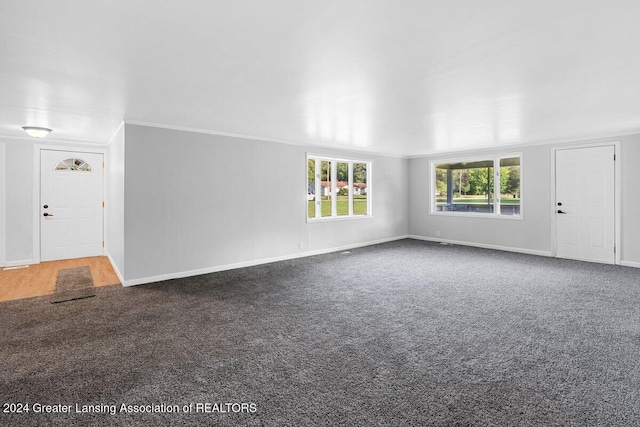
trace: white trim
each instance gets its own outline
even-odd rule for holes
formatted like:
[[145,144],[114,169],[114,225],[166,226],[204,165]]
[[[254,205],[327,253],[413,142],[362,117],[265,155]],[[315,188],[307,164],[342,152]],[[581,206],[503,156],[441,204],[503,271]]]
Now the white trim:
[[637,268],[640,268],[640,262],[625,261],[621,261],[619,264],[622,266]]
[[100,147],[95,147],[79,145],[75,145],[74,147],[55,145],[50,144],[42,142],[37,142],[33,144],[35,149],[41,150],[45,150],[67,152],[78,153],[76,152],[87,153],[92,153],[103,154],[107,152],[108,148],[105,144]]
[[408,234],[394,237],[359,243],[295,254],[249,261],[231,264],[216,266],[193,270],[129,280],[125,281],[121,279],[123,286],[127,287],[167,280],[194,276],[235,269],[288,260],[312,256],[364,247],[409,238]]
[[309,148],[335,150],[343,152],[353,152],[368,155],[405,159],[409,158],[405,155],[401,155],[392,153],[359,150],[355,147],[347,147],[335,145],[324,145],[307,142],[303,142],[274,138],[220,131],[163,124],[125,119],[123,123],[127,124],[188,132],[205,134],[232,137],[242,139],[261,141],[277,143],[297,146]]
[[6,166],[5,143],[0,142],[0,267],[6,267],[6,248],[7,244],[6,233],[6,196],[7,192],[6,183]]
[[0,138],[6,139],[10,139],[18,141],[26,141],[30,143],[37,144],[56,144],[67,147],[70,146],[78,147],[81,146],[106,147],[107,144],[103,142],[91,142],[79,140],[75,140],[69,139],[70,140],[57,139],[49,137],[46,137],[46,140],[41,139],[37,139],[33,137],[29,136],[16,136],[4,135],[0,134]]
[[430,158],[440,156],[447,156],[459,153],[463,154],[466,153],[473,155],[473,153],[483,153],[502,150],[522,149],[523,147],[542,146],[549,146],[569,144],[582,141],[596,144],[614,138],[621,138],[640,134],[640,128],[630,131],[625,131],[622,133],[615,133],[612,137],[611,132],[601,135],[592,135],[576,136],[569,139],[564,138],[555,140],[534,141],[510,144],[498,145],[491,145],[478,148],[468,148],[450,149],[443,151],[435,151],[422,154],[411,155],[409,154],[404,157],[408,160],[415,159]]
[[412,239],[432,242],[474,247],[486,249],[497,250],[540,256],[552,257],[551,253],[547,251],[534,250],[530,249],[486,244],[472,242],[460,241],[439,238],[427,237],[416,235],[409,235],[408,238]]
[[[353,208],[354,198],[354,188],[352,184],[349,184],[347,189],[348,191],[348,216],[353,216],[354,212]],[[347,162],[348,168],[348,183],[353,183],[353,162]]]
[[115,137],[120,130],[122,128],[125,126],[125,122],[123,120],[114,132],[108,141],[106,145],[109,146],[111,145]]
[[34,164],[33,169],[34,178],[33,187],[33,214],[32,218],[33,222],[32,226],[33,231],[32,242],[32,254],[34,263],[40,263],[40,201],[41,179],[41,154],[42,146],[34,144],[34,153],[33,160]]
[[103,153],[102,182],[103,183],[102,188],[103,193],[102,196],[103,204],[102,208],[103,234],[102,238],[103,242],[103,247],[102,251],[104,256],[106,256],[108,252],[108,244],[107,240],[108,232],[108,217],[107,200],[109,193],[109,178],[108,174],[109,160],[109,150],[107,150]]
[[614,141],[614,154],[615,158],[614,167],[614,180],[615,216],[615,230],[614,228],[615,238],[614,247],[616,248],[615,259],[615,264],[620,264],[622,257],[622,176],[622,158],[621,141]]
[[[321,176],[322,175],[321,168],[322,161],[318,158],[314,158],[314,201],[314,218],[321,218],[322,195]],[[307,155],[307,168],[309,167],[308,165],[309,155]],[[307,213],[307,219],[309,216],[308,211]],[[307,203],[307,212],[308,210],[308,201]],[[320,196],[318,199],[318,194]]]
[[317,158],[323,161],[335,161],[341,163],[346,163],[350,162],[355,163],[373,163],[373,160],[365,160],[357,158],[349,157],[345,158],[337,157],[331,155],[321,154],[315,154],[311,152],[306,152],[307,158]]
[[119,270],[115,262],[109,252],[106,249],[105,254],[105,255],[108,259],[114,271],[122,284],[124,284],[125,281],[123,276]]
[[309,224],[316,223],[336,221],[352,220],[357,219],[372,219],[375,217],[372,215],[365,215],[359,214],[357,215],[353,214],[353,215],[329,216],[317,218],[307,218]]
[[[330,190],[331,198],[330,203],[331,201],[331,217],[338,217],[337,206],[337,184],[338,180],[337,175],[337,166],[340,161],[334,160],[330,162],[331,178],[331,186]],[[352,185],[352,183],[348,181],[348,185]]]
[[550,167],[551,177],[550,181],[551,209],[550,234],[551,256],[557,257],[557,221],[555,200],[556,188],[556,152],[560,150],[613,146],[615,158],[614,167],[614,238],[614,247],[616,248],[614,264],[621,264],[621,244],[622,240],[621,227],[622,220],[621,197],[621,167],[622,163],[621,158],[621,143],[619,140],[607,141],[561,145],[550,148]]
[[[40,234],[40,210],[41,172],[41,151],[43,150],[78,153],[88,153],[101,154],[103,162],[106,162],[108,158],[107,153],[107,147],[103,145],[103,148],[80,147],[73,148],[71,147],[63,147],[46,143],[34,143],[34,177],[33,206],[34,210],[33,217],[33,240],[32,242],[34,263],[40,263],[41,259]],[[103,193],[103,201],[108,204],[106,183],[107,179],[106,174],[106,168],[102,167]],[[106,216],[106,209],[103,207],[103,227],[102,240],[105,241],[106,236],[105,232]],[[103,245],[102,256],[106,253]]]
[[523,220],[522,215],[505,215],[494,213],[488,213],[490,212],[482,213],[461,212],[441,211],[437,211],[435,212],[430,212],[429,215],[451,217],[459,217],[480,218],[495,219],[518,220]]
[[556,257],[557,253],[557,223],[555,194],[556,190],[556,151],[552,146],[549,152],[550,178],[549,201],[550,205],[549,209],[550,219],[550,230],[549,228],[550,236],[550,250],[551,256]]
[[[374,217],[373,206],[374,182],[373,172],[374,166],[373,167],[374,161],[372,160],[366,163],[367,167],[367,172],[366,170],[367,178],[367,186],[366,191],[367,199],[366,197],[367,205],[367,212],[366,217]],[[408,166],[407,169],[408,172]]]

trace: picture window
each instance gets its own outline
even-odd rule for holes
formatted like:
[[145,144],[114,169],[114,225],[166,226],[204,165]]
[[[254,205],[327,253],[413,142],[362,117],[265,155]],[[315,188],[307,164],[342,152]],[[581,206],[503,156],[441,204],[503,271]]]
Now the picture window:
[[372,162],[340,159],[308,155],[307,160],[307,219],[311,221],[324,218],[342,218],[371,216],[371,184]]
[[441,214],[471,214],[499,216],[522,217],[522,184],[521,173],[522,155],[513,155],[499,156],[492,158],[450,160],[445,162],[432,162],[432,176],[434,185],[432,189],[432,213]]

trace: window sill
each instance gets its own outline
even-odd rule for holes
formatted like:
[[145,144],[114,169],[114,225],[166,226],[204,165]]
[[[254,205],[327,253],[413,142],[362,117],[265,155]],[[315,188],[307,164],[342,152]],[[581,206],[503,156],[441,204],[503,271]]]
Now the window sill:
[[306,222],[309,223],[330,222],[335,221],[356,220],[369,219],[373,218],[373,215],[353,215],[351,216],[343,216],[331,217],[311,218],[307,218]]
[[428,214],[434,216],[455,217],[476,218],[495,219],[518,220],[523,220],[523,215],[500,215],[489,213],[477,213],[455,212],[448,212],[444,211],[442,212],[431,212]]

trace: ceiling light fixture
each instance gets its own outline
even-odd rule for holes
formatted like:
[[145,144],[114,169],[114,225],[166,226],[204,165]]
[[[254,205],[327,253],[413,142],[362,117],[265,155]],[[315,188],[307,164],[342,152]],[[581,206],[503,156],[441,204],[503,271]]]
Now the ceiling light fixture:
[[46,137],[51,131],[52,133],[52,129],[41,127],[26,126],[22,127],[26,133],[33,137],[40,138]]

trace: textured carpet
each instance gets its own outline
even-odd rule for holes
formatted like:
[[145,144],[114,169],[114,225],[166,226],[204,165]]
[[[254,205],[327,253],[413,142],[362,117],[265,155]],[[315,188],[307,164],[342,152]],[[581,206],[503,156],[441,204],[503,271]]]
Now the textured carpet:
[[[352,250],[350,254],[329,254],[130,288],[108,287],[95,289],[100,297],[53,305],[41,298],[0,303],[0,402],[79,405],[81,413],[0,414],[1,425],[287,425],[402,426],[533,425],[617,426],[640,425],[640,270],[636,269],[407,240]],[[194,412],[121,413],[122,405],[194,405]],[[255,404],[255,412],[214,412],[229,403]],[[106,405],[103,413],[82,412],[83,405]],[[195,413],[197,403],[210,403],[211,413]],[[115,415],[108,414],[109,405],[115,405]]]
[[86,266],[70,268],[59,270],[56,281],[56,286],[55,291],[51,296],[51,303],[57,303],[92,297],[95,296],[95,290],[91,273],[90,267]]

